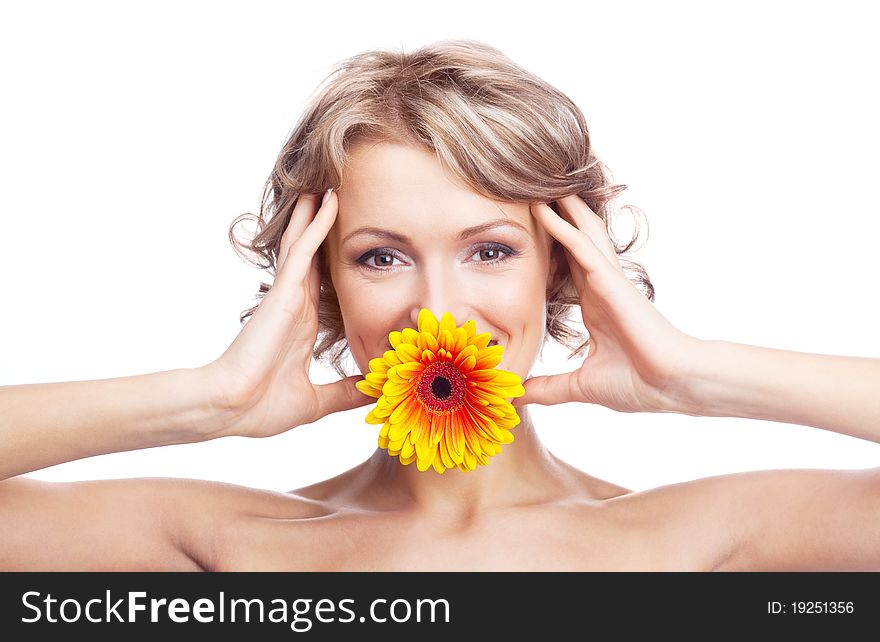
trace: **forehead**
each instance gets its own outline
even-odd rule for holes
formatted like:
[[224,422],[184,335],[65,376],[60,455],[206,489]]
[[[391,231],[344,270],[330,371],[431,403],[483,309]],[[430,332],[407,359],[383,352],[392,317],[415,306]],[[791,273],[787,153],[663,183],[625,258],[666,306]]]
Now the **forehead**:
[[534,236],[537,232],[536,222],[529,212],[528,204],[499,202],[475,193],[449,172],[431,152],[415,146],[386,142],[353,145],[346,164],[343,185],[338,191],[339,209],[334,229],[339,240],[360,226],[373,226],[399,230],[423,228],[423,232],[437,234],[442,231],[456,234],[463,229],[502,218],[517,222]]

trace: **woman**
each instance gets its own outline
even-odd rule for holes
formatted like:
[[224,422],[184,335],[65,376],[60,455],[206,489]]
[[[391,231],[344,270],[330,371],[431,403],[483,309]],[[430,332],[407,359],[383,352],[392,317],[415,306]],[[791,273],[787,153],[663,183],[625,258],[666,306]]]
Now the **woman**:
[[[256,237],[248,246],[276,276],[237,338],[219,358],[204,366],[108,380],[0,387],[0,567],[9,570],[691,570],[880,569],[880,471],[777,470],[718,476],[635,493],[566,465],[541,446],[528,404],[593,403],[621,411],[744,417],[802,424],[880,442],[880,408],[875,401],[880,360],[808,354],[698,339],[678,331],[651,304],[654,289],[642,267],[619,257],[633,245],[619,246],[609,235],[610,200],[624,187],[611,185],[591,149],[584,117],[568,98],[488,46],[470,41],[446,41],[409,54],[374,52],[349,58],[314,100],[282,151],[268,183]],[[475,471],[421,471],[378,448],[370,459],[339,476],[285,494],[182,479],[131,479],[47,484],[22,475],[45,467],[92,455],[233,436],[266,437],[374,402],[339,365],[347,347],[362,373],[390,347],[389,333],[418,323],[421,309],[472,321],[504,346],[500,367],[524,379],[524,395],[510,398],[520,418],[513,442]],[[569,374],[528,377],[547,337],[588,352],[582,366]],[[313,356],[334,365],[343,377],[336,383],[314,386],[307,375]],[[579,309],[590,340],[583,345],[565,320],[570,309]]]

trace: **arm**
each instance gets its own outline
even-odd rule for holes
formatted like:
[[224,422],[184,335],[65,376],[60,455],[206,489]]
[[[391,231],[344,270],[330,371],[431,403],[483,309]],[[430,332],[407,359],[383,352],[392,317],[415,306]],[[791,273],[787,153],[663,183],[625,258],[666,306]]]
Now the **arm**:
[[202,441],[218,435],[224,421],[224,402],[213,394],[208,377],[198,369],[178,369],[141,375],[103,380],[0,386],[0,480],[64,462],[107,453]]
[[[603,222],[578,195],[558,199],[559,216],[545,204],[532,204],[531,211],[542,226],[567,249],[566,259],[581,300],[582,317],[591,337],[591,350],[581,367],[570,373],[530,378],[523,383],[527,393],[517,404],[583,402],[594,403],[625,412],[671,412],[702,416],[727,416],[760,419],[812,426],[880,443],[880,359],[811,354],[694,338],[679,331],[632,285],[623,270]],[[705,548],[698,558],[717,568],[872,568],[880,571],[880,472],[880,468],[854,471],[804,470],[765,471],[697,480],[636,495],[661,500],[638,503],[643,514],[649,505],[662,506],[661,518],[676,529],[671,541],[680,541],[689,534]]]
[[697,346],[686,370],[666,389],[661,411],[703,416],[740,417],[796,424],[824,429],[880,443],[880,359],[806,353],[748,345],[725,341],[696,341]]
[[228,418],[221,403],[212,399],[207,374],[196,370],[181,369],[113,379],[7,386],[0,388],[0,480],[0,542],[0,570],[198,570],[205,559],[209,559],[212,543],[192,534],[215,532],[213,495],[194,482],[152,479],[130,479],[53,483],[27,478],[21,474],[67,461],[100,454],[205,440],[215,435]]
[[235,340],[218,359],[204,366],[112,379],[0,387],[0,569],[39,570],[195,569],[217,567],[219,542],[241,516],[249,514],[258,499],[250,492],[215,483],[167,479],[127,479],[60,483],[41,482],[21,475],[47,466],[95,455],[167,445],[197,442],[228,435],[263,437],[278,434],[330,414],[374,402],[355,388],[356,376],[317,386],[307,377],[316,339],[320,276],[315,255],[335,219],[336,201],[331,196],[317,212],[318,195],[301,195],[282,239],[274,285]]

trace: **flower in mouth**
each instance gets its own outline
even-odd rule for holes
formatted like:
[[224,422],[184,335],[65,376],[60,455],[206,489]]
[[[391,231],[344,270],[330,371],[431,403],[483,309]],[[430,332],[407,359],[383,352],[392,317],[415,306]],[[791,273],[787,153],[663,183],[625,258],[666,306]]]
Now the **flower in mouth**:
[[477,464],[486,465],[490,457],[501,452],[502,445],[513,441],[514,437],[510,430],[521,421],[515,409],[506,399],[525,395],[521,379],[516,373],[496,369],[504,350],[503,345],[489,345],[493,340],[489,333],[476,334],[475,321],[468,321],[459,328],[450,312],[444,313],[440,321],[427,309],[422,308],[418,317],[418,329],[408,328],[388,334],[392,349],[369,361],[370,372],[355,385],[362,393],[378,398],[377,404],[366,416],[366,423],[382,425],[378,440],[379,445],[406,465],[416,461],[418,470],[425,471],[432,467],[439,473],[455,466],[463,471],[475,470]]

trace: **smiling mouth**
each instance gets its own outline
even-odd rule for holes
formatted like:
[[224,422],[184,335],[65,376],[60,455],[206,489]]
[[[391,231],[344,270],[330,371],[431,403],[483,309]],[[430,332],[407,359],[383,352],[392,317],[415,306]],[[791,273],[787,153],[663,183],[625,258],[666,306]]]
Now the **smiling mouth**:
[[[486,346],[501,345],[499,341],[498,340],[493,338],[489,342]],[[395,349],[391,346],[390,342],[386,342],[386,345],[385,350],[391,350]]]

